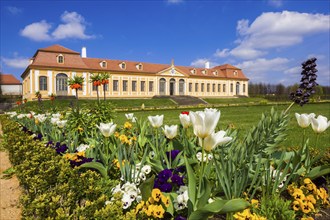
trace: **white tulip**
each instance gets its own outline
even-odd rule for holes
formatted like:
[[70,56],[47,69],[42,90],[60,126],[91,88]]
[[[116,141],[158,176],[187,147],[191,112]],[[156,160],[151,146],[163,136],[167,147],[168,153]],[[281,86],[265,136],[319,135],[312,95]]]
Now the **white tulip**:
[[311,118],[312,129],[317,133],[321,133],[325,131],[330,125],[330,121],[325,117],[321,115],[320,115],[316,118]]
[[58,118],[51,118],[51,123],[54,125],[58,124],[57,123],[57,121],[61,120]]
[[309,126],[311,122],[311,118],[315,117],[315,114],[314,113],[308,114],[301,114],[301,115],[297,113],[295,113],[295,116],[297,120],[298,124],[300,127],[305,128]]
[[[226,132],[222,130],[215,133],[213,132],[212,134],[208,136],[204,139],[203,148],[207,151],[209,152],[216,147],[220,145],[221,145],[225,144],[232,140],[232,137],[225,137],[226,133]],[[200,145],[202,144],[201,141],[202,141],[200,138]]]
[[99,129],[103,135],[103,136],[108,137],[112,135],[114,133],[116,128],[116,124],[115,124],[111,122],[112,123],[100,123],[99,127],[98,125],[96,125]]
[[127,113],[126,115],[125,113],[126,119],[131,120],[134,118],[134,113]]
[[190,116],[186,114],[180,114],[179,117],[181,123],[184,128],[188,128],[191,124]]
[[75,149],[79,152],[82,152],[88,150],[86,149],[90,148],[90,146],[85,144],[81,144]]
[[165,125],[165,127],[163,129],[165,136],[169,139],[173,139],[177,134],[178,126],[176,125],[170,125],[172,126]]
[[58,120],[56,123],[59,128],[62,128],[66,125],[67,121],[68,120]]
[[205,109],[204,113],[200,111],[196,112],[190,112],[190,114],[189,114],[193,127],[194,133],[197,137],[201,138],[205,138],[214,132],[216,126],[220,118],[220,111],[213,109]]
[[53,119],[54,118],[58,118],[58,120],[61,116],[61,114],[59,113],[55,113],[57,114],[52,114]]
[[47,119],[47,115],[46,117],[45,114],[37,114],[39,115],[35,115],[35,117],[38,121],[42,123],[43,122]]
[[162,126],[163,122],[164,115],[158,115],[154,116],[148,116],[149,121],[154,128],[158,128]]

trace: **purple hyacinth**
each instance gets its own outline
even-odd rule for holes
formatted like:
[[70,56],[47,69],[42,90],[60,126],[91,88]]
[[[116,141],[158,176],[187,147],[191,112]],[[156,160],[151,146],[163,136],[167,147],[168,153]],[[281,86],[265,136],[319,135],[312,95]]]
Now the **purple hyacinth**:
[[311,58],[301,64],[303,69],[301,73],[302,77],[300,81],[301,83],[298,89],[294,92],[290,93],[290,99],[301,106],[302,106],[308,102],[311,95],[315,93],[315,88],[318,84],[316,81],[317,77],[316,72],[317,74],[316,63],[317,58]]

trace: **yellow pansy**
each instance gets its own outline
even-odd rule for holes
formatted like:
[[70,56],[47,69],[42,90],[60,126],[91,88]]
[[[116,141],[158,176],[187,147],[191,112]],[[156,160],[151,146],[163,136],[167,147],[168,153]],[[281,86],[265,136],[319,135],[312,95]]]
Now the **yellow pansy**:
[[161,200],[166,207],[169,207],[169,203],[170,205],[169,201],[169,197],[167,197],[163,195],[161,195]]
[[155,188],[153,189],[151,194],[153,199],[157,202],[161,199],[162,193],[158,188]]
[[154,217],[159,218],[163,218],[164,216],[165,211],[163,207],[160,205],[156,205],[155,207],[154,205],[154,209],[153,213]]
[[294,202],[293,200],[292,206],[294,211],[296,211],[300,210],[300,202],[296,200]]
[[126,129],[131,129],[132,128],[132,124],[128,122],[125,122],[124,127]]

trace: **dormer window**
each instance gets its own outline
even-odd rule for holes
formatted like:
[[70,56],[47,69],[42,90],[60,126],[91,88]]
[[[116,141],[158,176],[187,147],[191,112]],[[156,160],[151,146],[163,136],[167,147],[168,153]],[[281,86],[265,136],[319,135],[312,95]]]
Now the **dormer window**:
[[235,77],[236,76],[238,75],[238,71],[234,70],[236,71],[233,72]]
[[64,63],[64,56],[61,54],[57,56],[57,62],[60,63]]
[[107,66],[107,62],[106,61],[102,61],[100,64],[100,65],[102,68],[106,68]]
[[193,74],[196,74],[196,69],[193,69],[189,71]]
[[213,74],[216,76],[218,76],[218,71],[213,71]]
[[138,70],[142,70],[143,69],[143,65],[140,63],[136,65],[136,67]]
[[208,72],[206,70],[202,70],[202,74],[206,75],[205,74]]
[[124,70],[126,69],[126,64],[127,63],[123,62],[119,64],[119,67]]

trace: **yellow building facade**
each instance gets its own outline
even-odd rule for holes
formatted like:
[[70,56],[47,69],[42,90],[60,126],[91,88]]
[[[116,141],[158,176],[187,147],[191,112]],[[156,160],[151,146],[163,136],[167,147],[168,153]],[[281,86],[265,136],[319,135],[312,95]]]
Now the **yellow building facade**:
[[[86,55],[86,48],[83,49],[81,54],[59,45],[54,45],[46,48],[39,49],[30,60],[30,64],[22,74],[23,97],[29,100],[33,100],[37,91],[41,92],[43,99],[52,94],[59,96],[75,96],[75,90],[70,88],[67,84],[68,79],[76,75],[84,77],[84,83],[82,88],[79,92],[78,97],[82,99],[93,98],[97,98],[97,92],[91,81],[92,74],[106,72],[110,74],[109,83],[106,87],[106,98],[150,98],[156,96],[181,96],[185,95],[199,97],[225,97],[248,96],[248,80],[243,73],[241,69],[228,64],[218,66],[210,68],[208,63],[202,68],[198,68],[186,66],[178,66],[173,63],[169,64],[158,64],[142,62],[89,58]],[[103,86],[99,86],[99,94],[103,96]]]

